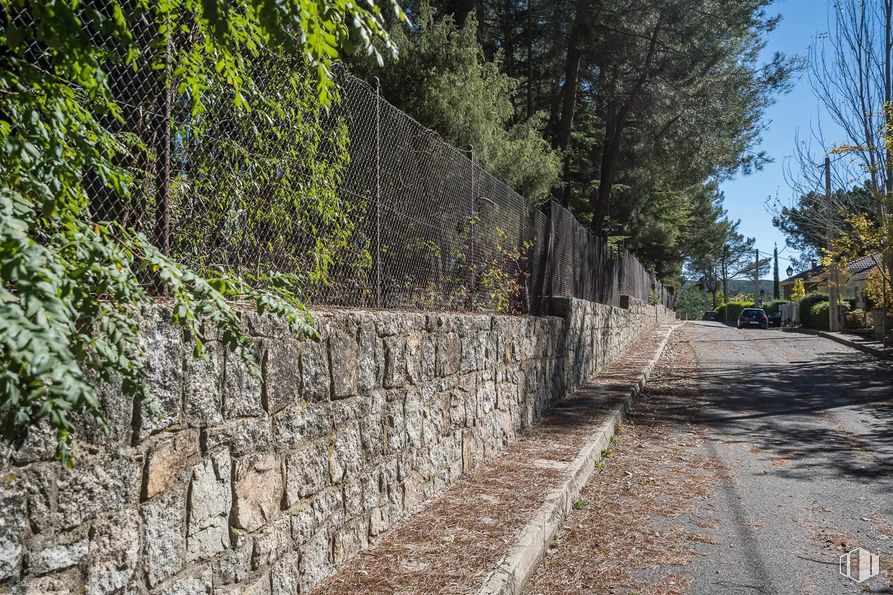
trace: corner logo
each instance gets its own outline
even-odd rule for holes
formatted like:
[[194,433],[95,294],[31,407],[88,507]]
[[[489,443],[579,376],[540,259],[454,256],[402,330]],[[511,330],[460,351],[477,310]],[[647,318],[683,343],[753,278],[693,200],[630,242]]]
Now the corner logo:
[[879,575],[879,556],[868,551],[860,547],[840,556],[839,565],[839,570],[840,574],[850,579],[860,583],[873,577]]

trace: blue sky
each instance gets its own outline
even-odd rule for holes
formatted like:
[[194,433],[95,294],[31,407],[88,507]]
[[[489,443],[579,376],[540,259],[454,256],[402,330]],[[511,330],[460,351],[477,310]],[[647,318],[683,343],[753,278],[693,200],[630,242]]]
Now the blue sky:
[[[725,194],[725,205],[731,219],[741,219],[739,231],[746,236],[756,238],[760,251],[771,252],[775,241],[781,253],[785,243],[783,235],[771,224],[771,216],[765,206],[766,198],[778,194],[784,205],[790,203],[792,192],[785,182],[783,173],[785,157],[792,155],[795,133],[799,127],[802,136],[808,136],[810,125],[822,118],[823,129],[828,140],[835,141],[834,130],[812,93],[809,82],[803,72],[790,93],[778,97],[775,104],[765,113],[766,129],[759,149],[766,151],[773,160],[760,171],[723,182],[721,188]],[[778,27],[769,35],[764,53],[767,59],[776,51],[807,57],[807,49],[817,34],[828,29],[828,0],[777,0],[769,9],[769,14],[781,14],[782,20]],[[788,249],[781,254],[780,263],[782,279],[788,263],[781,260],[794,251]]]

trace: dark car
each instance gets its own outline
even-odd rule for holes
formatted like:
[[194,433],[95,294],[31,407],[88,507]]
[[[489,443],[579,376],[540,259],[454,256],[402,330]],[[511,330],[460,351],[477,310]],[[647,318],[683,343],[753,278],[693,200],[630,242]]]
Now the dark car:
[[768,327],[781,327],[782,323],[782,317],[781,313],[776,313],[768,316]]
[[702,319],[704,321],[718,321],[719,319],[718,313],[714,311],[708,311],[703,314]]
[[769,321],[764,309],[752,308],[745,308],[738,317],[737,322],[737,327],[738,329],[755,326],[762,328],[768,328]]

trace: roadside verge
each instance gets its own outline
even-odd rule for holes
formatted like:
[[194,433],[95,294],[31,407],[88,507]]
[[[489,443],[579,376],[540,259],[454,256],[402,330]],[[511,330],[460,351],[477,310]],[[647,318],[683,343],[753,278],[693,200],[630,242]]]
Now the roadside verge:
[[568,398],[555,405],[548,414],[495,457],[466,474],[412,515],[407,516],[317,587],[314,592],[330,595],[366,593],[518,593],[543,556],[547,545],[569,511],[606,448],[633,399],[639,395],[676,326],[666,325],[648,332],[606,368]]
[[836,333],[811,329],[795,328],[783,328],[785,332],[805,334],[822,337],[836,342],[874,356],[878,358],[893,361],[893,348],[884,348],[880,342],[874,341],[860,341],[849,337],[843,333]]
[[550,493],[543,504],[519,534],[507,553],[487,578],[479,590],[479,595],[503,594],[517,594],[522,592],[525,584],[540,562],[553,536],[559,528],[595,469],[595,463],[599,461],[633,402],[641,393],[656,364],[659,360],[673,331],[681,325],[668,326],[651,359],[647,361],[639,374],[631,378],[632,383],[626,396],[609,410],[601,424],[565,471],[565,477],[560,486]]

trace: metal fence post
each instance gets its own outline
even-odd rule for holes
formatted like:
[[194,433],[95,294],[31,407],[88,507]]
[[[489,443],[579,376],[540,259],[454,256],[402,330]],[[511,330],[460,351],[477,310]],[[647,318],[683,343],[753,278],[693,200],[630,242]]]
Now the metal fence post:
[[380,81],[378,77],[373,77],[375,92],[375,224],[374,263],[375,308],[382,308],[381,283],[381,244],[380,240],[381,224],[381,180],[380,151],[381,147],[380,136],[381,129],[380,122],[380,109],[381,105],[380,88]]
[[[160,98],[160,113],[156,113],[154,134],[156,161],[154,168],[155,202],[155,211],[153,235],[154,244],[159,251],[166,256],[170,256],[170,206],[171,148],[172,106],[173,95],[171,71],[171,47],[172,39],[169,20],[163,52],[164,68],[161,72],[161,80],[157,88]],[[159,278],[155,277],[152,281],[156,294],[165,294],[165,289]]]
[[162,82],[159,88],[162,103],[157,132],[157,161],[155,170],[156,178],[156,209],[155,232],[156,246],[164,254],[169,256],[169,206],[170,152],[171,98],[169,78],[170,56],[169,39],[165,45],[165,67],[162,74]]
[[475,262],[475,243],[476,207],[475,168],[474,151],[473,146],[469,144],[467,148],[470,162],[470,186],[469,249],[468,253],[469,257],[468,303],[471,307],[474,302],[475,274],[476,265]]

